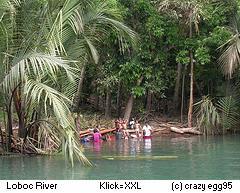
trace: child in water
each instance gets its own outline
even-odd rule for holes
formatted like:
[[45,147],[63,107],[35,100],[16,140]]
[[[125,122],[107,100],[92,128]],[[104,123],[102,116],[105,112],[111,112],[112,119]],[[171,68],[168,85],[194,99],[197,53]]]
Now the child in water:
[[93,141],[96,142],[100,142],[102,137],[101,133],[99,133],[99,131],[96,127],[93,132],[94,132],[93,135]]
[[135,133],[137,137],[140,137],[140,132],[141,126],[139,122],[137,121],[139,120],[136,120],[135,127]]

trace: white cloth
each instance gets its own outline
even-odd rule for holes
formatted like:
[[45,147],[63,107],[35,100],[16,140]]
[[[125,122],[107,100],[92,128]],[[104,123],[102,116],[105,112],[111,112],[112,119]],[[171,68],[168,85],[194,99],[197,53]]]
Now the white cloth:
[[135,122],[134,120],[133,120],[129,122],[129,124],[132,130],[134,128]]
[[144,133],[144,136],[151,136],[151,129],[152,131],[151,126],[147,125],[144,125],[143,129]]

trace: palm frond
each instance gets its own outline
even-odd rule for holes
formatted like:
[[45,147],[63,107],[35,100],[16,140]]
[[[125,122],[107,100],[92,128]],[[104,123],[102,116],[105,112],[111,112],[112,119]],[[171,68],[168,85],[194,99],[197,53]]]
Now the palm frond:
[[[69,16],[69,22],[74,32],[79,35],[86,39],[90,49],[92,53],[93,43],[95,41],[100,41],[101,37],[107,34],[111,31],[116,31],[119,35],[120,38],[127,39],[134,45],[137,43],[137,34],[132,30],[117,19],[120,19],[120,12],[116,9],[111,9],[106,1],[98,2],[93,2],[88,5],[85,9],[78,8],[70,18]],[[91,45],[89,43],[91,39]],[[96,61],[96,58],[93,59]],[[96,51],[93,52],[96,53]]]
[[90,40],[86,37],[85,38],[85,39],[89,48],[91,55],[95,63],[97,64],[99,59],[99,55],[97,50]]
[[14,89],[20,82],[24,82],[26,76],[32,74],[36,75],[36,77],[40,77],[44,74],[49,74],[50,76],[51,77],[56,79],[56,74],[60,69],[64,69],[67,74],[69,78],[73,80],[74,72],[74,68],[70,67],[68,64],[69,61],[64,60],[59,57],[58,57],[51,55],[39,53],[30,53],[14,59],[13,61],[13,65],[1,84],[2,87],[8,92]]
[[136,44],[137,42],[137,36],[136,32],[135,32],[128,27],[122,23],[118,21],[104,16],[100,16],[99,18],[99,22],[102,23],[108,24],[111,27],[116,31],[123,37],[125,37],[123,38],[129,37],[130,41],[131,40],[133,44]]
[[72,124],[68,117],[70,113],[67,103],[68,101],[70,104],[70,100],[65,96],[54,89],[50,87],[43,83],[33,80],[26,80],[24,91],[25,94],[27,98],[31,98],[31,101],[36,101],[38,104],[40,101],[44,101],[43,107],[44,107],[46,115],[47,113],[48,106],[51,106],[53,110],[55,116],[59,123],[63,128],[67,127]]
[[237,34],[233,35],[231,39],[227,41],[224,45],[221,46],[224,50],[220,57],[219,58],[219,63],[223,73],[230,78],[232,77],[232,75],[239,66],[240,62],[240,40],[238,32]]
[[64,155],[70,159],[70,163],[71,163],[73,167],[74,163],[74,158],[76,158],[83,163],[89,166],[92,166],[91,162],[87,159],[83,153],[83,149],[82,149],[78,138],[76,138],[76,133],[71,129],[70,129],[66,131],[65,136],[63,139],[62,146],[63,144],[63,151]]
[[56,150],[60,147],[61,143],[59,132],[57,128],[58,127],[54,127],[53,124],[48,124],[50,123],[50,119],[49,121],[45,121],[40,123],[39,125],[37,139],[38,137],[37,144],[37,148],[42,150],[43,151],[47,153],[52,153],[56,152]]
[[0,23],[5,13],[5,11],[9,11],[11,14],[15,13],[16,10],[15,10],[17,6],[20,6],[21,1],[19,0],[1,0],[0,3]]
[[201,101],[197,102],[199,103],[194,104],[196,107],[195,112],[196,114],[198,127],[201,129],[204,134],[214,134],[220,131],[218,129],[220,122],[220,116],[217,110],[212,101],[208,96],[204,96]]
[[[43,129],[40,128],[39,132],[39,138],[40,136],[39,142],[40,144],[44,143],[44,149],[48,148],[50,145],[54,145],[54,147],[58,147],[60,141],[62,141],[63,151],[66,158],[70,160],[71,165],[74,166],[74,158],[76,158],[83,163],[87,165],[92,165],[88,160],[83,153],[83,151],[79,142],[79,138],[77,133],[73,127],[74,122],[69,109],[68,106],[69,99],[62,94],[58,92],[52,88],[40,82],[33,80],[27,80],[24,90],[27,98],[30,98],[31,101],[39,104],[41,100],[44,101],[44,107],[46,114],[48,114],[47,110],[49,106],[51,106],[57,121],[57,126],[50,130],[46,127]],[[57,129],[57,131],[52,132],[52,129]],[[50,136],[47,138],[46,142],[46,136]]]
[[227,97],[222,98],[218,101],[217,106],[218,108],[221,113],[221,120],[224,129],[229,129],[233,127],[238,125],[239,123],[239,118],[238,120],[239,115],[238,111],[238,107],[240,103],[240,101],[233,97],[234,96],[229,96]]

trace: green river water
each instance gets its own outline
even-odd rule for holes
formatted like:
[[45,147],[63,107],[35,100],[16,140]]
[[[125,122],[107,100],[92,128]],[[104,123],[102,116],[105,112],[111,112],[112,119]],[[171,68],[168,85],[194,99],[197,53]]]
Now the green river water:
[[[44,180],[42,179],[53,180],[65,179],[68,180],[110,179],[119,180],[124,179],[128,180],[132,179],[153,180],[160,180],[181,179],[185,180],[192,179],[226,179],[231,180],[236,179],[240,180],[240,135],[231,136],[216,136],[207,138],[200,136],[187,138],[181,137],[177,138],[161,137],[156,137],[151,140],[138,140],[134,139],[130,140],[110,141],[97,144],[88,143],[84,144],[85,150],[85,154],[90,157],[94,167],[84,167],[77,163],[72,170],[62,156],[38,156],[30,157],[26,156],[18,157],[10,157],[4,156],[0,157],[0,180],[9,179],[27,179],[31,180],[35,179]],[[177,156],[170,159],[151,159],[155,156]],[[142,158],[136,161],[135,156]],[[106,160],[104,156],[111,157]],[[118,156],[123,156],[121,161]]]

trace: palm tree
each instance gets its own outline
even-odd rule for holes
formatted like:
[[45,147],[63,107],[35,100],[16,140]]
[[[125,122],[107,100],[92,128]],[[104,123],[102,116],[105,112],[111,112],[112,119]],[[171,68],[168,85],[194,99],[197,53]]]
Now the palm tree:
[[[120,16],[116,9],[110,9],[106,2],[82,0],[38,1],[8,1],[2,1],[2,7],[0,4],[0,33],[3,39],[0,43],[0,49],[1,53],[0,57],[1,67],[0,74],[1,90],[5,100],[7,115],[7,127],[9,134],[9,145],[12,132],[12,113],[14,109],[17,113],[19,124],[19,136],[29,142],[29,133],[33,130],[40,132],[38,136],[43,136],[43,132],[52,139],[55,149],[59,148],[62,143],[62,149],[70,160],[73,166],[73,158],[76,157],[85,163],[90,164],[81,151],[77,132],[74,127],[74,122],[69,109],[72,100],[68,98],[73,96],[74,88],[78,80],[78,88],[82,78],[77,78],[77,73],[80,69],[84,75],[85,66],[90,58],[97,62],[99,57],[95,44],[99,44],[103,36],[109,33],[110,30],[117,31],[120,37],[128,36],[133,41],[136,34],[127,27],[117,20]],[[44,137],[38,141],[38,147],[42,147]],[[35,151],[41,151],[36,146]],[[62,85],[69,85],[63,89]],[[43,129],[47,127],[52,129]],[[80,91],[76,94],[79,95]]]
[[[91,63],[89,60],[93,60],[94,63],[98,63],[99,58],[99,54],[96,48],[101,46],[101,42],[111,33],[114,32],[118,35],[120,44],[128,41],[129,43],[136,44],[136,35],[134,31],[133,31],[121,22],[120,21],[122,20],[120,11],[113,7],[111,7],[108,1],[91,1],[86,4],[84,8],[78,7],[76,13],[70,18],[71,26],[74,32],[75,40],[78,42],[74,46],[76,50],[83,49],[86,51],[84,52],[79,52],[82,54],[78,56],[74,56],[78,58],[76,59],[82,58],[80,73],[79,77],[77,79],[77,90],[73,102],[73,111],[79,112],[79,108],[82,86],[85,73],[86,64]],[[68,54],[73,55],[76,53],[70,53]],[[71,36],[71,41],[73,40]]]
[[[60,75],[73,79],[75,69],[69,64],[73,61],[63,59],[58,50],[60,45],[56,44],[56,48],[52,47],[51,43],[54,39],[56,31],[53,32],[51,28],[47,25],[51,19],[49,14],[40,12],[39,5],[46,6],[39,1],[9,1],[2,13],[1,22],[1,32],[5,35],[1,44],[1,90],[5,98],[7,114],[7,126],[9,137],[9,151],[10,147],[12,130],[12,119],[13,105],[18,117],[19,137],[25,138],[24,142],[29,141],[28,136],[30,129],[34,128],[41,132],[41,126],[49,127],[54,124],[57,131],[57,137],[61,143],[57,144],[56,148],[63,144],[63,149],[66,155],[70,160],[73,166],[73,158],[74,156],[81,160],[87,164],[91,164],[82,153],[77,135],[73,126],[73,120],[70,115],[69,106],[69,99],[56,89],[58,77]],[[28,9],[32,11],[28,15],[24,14]],[[33,116],[36,111],[38,115],[34,118]],[[43,143],[40,138],[38,143]],[[11,3],[15,3],[16,8]],[[34,149],[38,152],[38,147]]]
[[233,73],[239,68],[240,60],[240,32],[239,34],[240,26],[240,19],[238,13],[235,13],[234,18],[233,16],[233,21],[231,26],[229,26],[229,30],[232,34],[229,40],[226,41],[220,48],[222,51],[222,53],[220,57],[219,58],[219,63],[221,68],[224,75],[228,76],[228,78],[232,78]]
[[[188,34],[188,38],[192,39],[194,34],[193,33],[194,27],[197,34],[199,30],[199,23],[203,14],[203,5],[207,3],[207,0],[166,0],[160,1],[162,0],[158,1],[157,2],[158,8],[161,13],[161,11],[165,11],[167,12],[173,16],[177,17],[182,22],[181,26],[182,24],[186,30],[187,28]],[[190,70],[190,97],[189,101],[188,118],[188,127],[192,127],[193,102],[193,96],[194,68],[194,59],[193,52],[192,48],[189,48]]]

